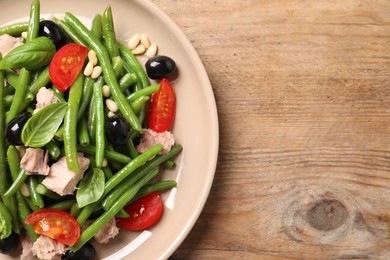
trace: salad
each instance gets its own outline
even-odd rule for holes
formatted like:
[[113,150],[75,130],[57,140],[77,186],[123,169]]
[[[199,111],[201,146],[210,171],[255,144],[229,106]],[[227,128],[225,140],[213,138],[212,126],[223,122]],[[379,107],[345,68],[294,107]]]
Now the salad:
[[[91,241],[102,243],[110,242],[120,232],[128,232],[147,229],[156,224],[162,216],[164,208],[159,192],[176,186],[176,180],[161,180],[157,177],[161,171],[175,167],[174,157],[182,151],[182,146],[176,142],[171,131],[175,116],[176,98],[171,82],[176,75],[176,64],[171,57],[157,55],[157,47],[149,41],[146,35],[134,35],[126,45],[116,39],[111,7],[107,7],[102,14],[93,16],[91,28],[87,28],[73,13],[65,13],[64,18],[41,19],[39,0],[34,0],[31,5],[29,20],[0,27],[0,132],[0,254],[14,254],[22,247],[22,256],[30,253],[41,259],[94,259],[96,253]],[[149,59],[143,66],[135,55],[143,55]]]

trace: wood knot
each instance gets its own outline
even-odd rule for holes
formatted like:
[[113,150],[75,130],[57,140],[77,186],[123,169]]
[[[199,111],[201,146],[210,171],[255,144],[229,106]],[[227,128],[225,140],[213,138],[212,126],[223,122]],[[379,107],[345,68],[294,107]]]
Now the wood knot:
[[348,213],[344,205],[338,201],[333,199],[325,199],[319,201],[307,212],[306,217],[308,223],[313,227],[319,230],[323,231],[327,231],[336,229],[346,222],[348,217]]
[[295,193],[295,198],[286,209],[282,216],[283,226],[285,233],[295,240],[302,242],[306,242],[324,244],[331,244],[340,238],[344,237],[354,229],[356,216],[360,215],[355,202],[353,198],[346,193],[340,191],[334,192],[316,187],[312,189],[306,188]]

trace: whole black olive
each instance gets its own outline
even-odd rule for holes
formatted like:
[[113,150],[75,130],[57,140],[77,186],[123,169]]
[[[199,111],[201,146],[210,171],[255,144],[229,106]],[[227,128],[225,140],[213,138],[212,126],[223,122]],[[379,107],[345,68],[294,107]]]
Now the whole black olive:
[[19,247],[20,243],[20,239],[19,235],[13,232],[11,235],[4,239],[0,239],[0,253],[5,254],[10,254],[16,251]]
[[5,129],[5,138],[8,143],[12,145],[23,145],[23,143],[21,139],[21,134],[24,126],[31,116],[31,113],[26,112],[18,116],[10,121],[7,125]]
[[95,259],[96,255],[96,251],[92,244],[88,243],[85,243],[78,251],[74,252],[73,252],[69,250],[65,252],[61,259],[64,260],[91,260]]
[[109,118],[107,121],[105,132],[107,138],[110,143],[115,146],[119,146],[124,144],[129,140],[130,136],[130,128],[129,124],[126,120],[126,119],[119,115],[115,115],[115,116]]
[[39,36],[44,36],[48,38],[53,42],[56,47],[57,50],[66,44],[68,40],[68,38],[64,31],[54,22],[50,20],[44,20],[40,22],[39,27]]
[[165,56],[159,55],[161,56],[156,56],[148,60],[145,64],[146,71],[149,78],[157,80],[159,79],[172,77],[171,76],[176,72],[176,64],[174,60],[167,56]]

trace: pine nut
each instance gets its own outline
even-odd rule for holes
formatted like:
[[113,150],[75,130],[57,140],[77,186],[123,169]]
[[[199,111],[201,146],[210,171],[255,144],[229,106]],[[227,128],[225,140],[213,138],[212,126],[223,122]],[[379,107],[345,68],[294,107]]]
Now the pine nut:
[[136,55],[139,55],[145,53],[146,49],[143,45],[138,45],[134,50],[133,48],[132,53]]
[[110,89],[108,85],[104,85],[102,88],[102,92],[104,97],[109,97],[111,96]]
[[84,70],[84,75],[87,76],[91,76],[92,72],[93,72],[94,66],[92,62],[90,61],[89,61],[86,66]]
[[21,33],[21,37],[25,39],[27,38],[27,31],[25,31]]
[[30,195],[29,189],[26,183],[22,183],[22,185],[20,187],[20,191],[24,197],[29,197]]
[[94,66],[96,66],[98,62],[98,59],[96,53],[92,50],[91,49],[88,53],[88,57],[89,61],[91,61],[92,62]]
[[146,34],[142,34],[140,35],[140,39],[141,45],[142,45],[147,49],[149,48],[151,43],[150,44],[150,40],[149,38]]
[[99,66],[95,66],[93,69],[91,76],[92,79],[96,79],[100,76],[102,72],[102,68]]
[[140,41],[140,36],[139,34],[135,34],[128,40],[127,45],[130,50],[131,50],[135,49],[138,45]]
[[153,58],[157,53],[157,46],[154,42],[147,50],[145,54],[145,56],[147,56],[149,58]]
[[106,99],[106,101],[105,102],[107,107],[111,112],[116,113],[118,111],[118,107],[116,103],[112,100],[110,99]]
[[107,117],[110,118],[116,115],[115,114],[115,113],[111,111],[110,110],[107,114]]
[[103,160],[102,167],[107,167],[108,165],[108,161],[105,157]]

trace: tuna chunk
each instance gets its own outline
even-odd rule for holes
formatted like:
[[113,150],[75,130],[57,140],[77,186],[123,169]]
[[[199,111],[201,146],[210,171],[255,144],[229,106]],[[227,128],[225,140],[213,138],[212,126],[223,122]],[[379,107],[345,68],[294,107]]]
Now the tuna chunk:
[[40,111],[39,110],[48,105],[58,102],[58,100],[54,94],[54,92],[50,90],[45,87],[41,87],[38,92],[36,98],[36,110],[35,108],[34,112]]
[[142,138],[139,145],[137,147],[137,151],[141,153],[147,150],[153,146],[157,144],[162,144],[164,148],[160,154],[164,154],[168,153],[175,142],[173,134],[168,131],[162,132],[156,132],[150,129],[143,129],[143,133]]
[[107,243],[110,239],[115,237],[119,232],[119,228],[116,225],[116,223],[115,218],[112,218],[99,232],[94,235],[95,240],[99,243]]
[[22,253],[20,257],[21,260],[27,260],[32,258],[32,254],[31,249],[33,245],[32,241],[31,240],[27,234],[21,234],[21,235]]
[[3,57],[7,55],[12,49],[23,44],[19,39],[6,34],[0,36],[0,51]]
[[48,175],[50,170],[49,166],[48,165],[48,151],[44,152],[42,149],[38,148],[39,149],[31,148],[27,148],[26,151],[21,160],[20,165],[21,168],[25,169],[27,175]]
[[78,161],[80,165],[81,173],[76,173],[68,169],[66,160],[65,156],[60,158],[59,160],[50,167],[50,173],[42,182],[47,188],[57,193],[62,196],[67,195],[73,194],[77,184],[83,177],[85,171],[88,169],[90,160],[80,155],[78,157]]
[[66,245],[43,235],[41,235],[33,244],[32,248],[31,249],[32,253],[40,259],[49,260],[56,259],[60,259],[60,255],[64,253],[66,249]]

